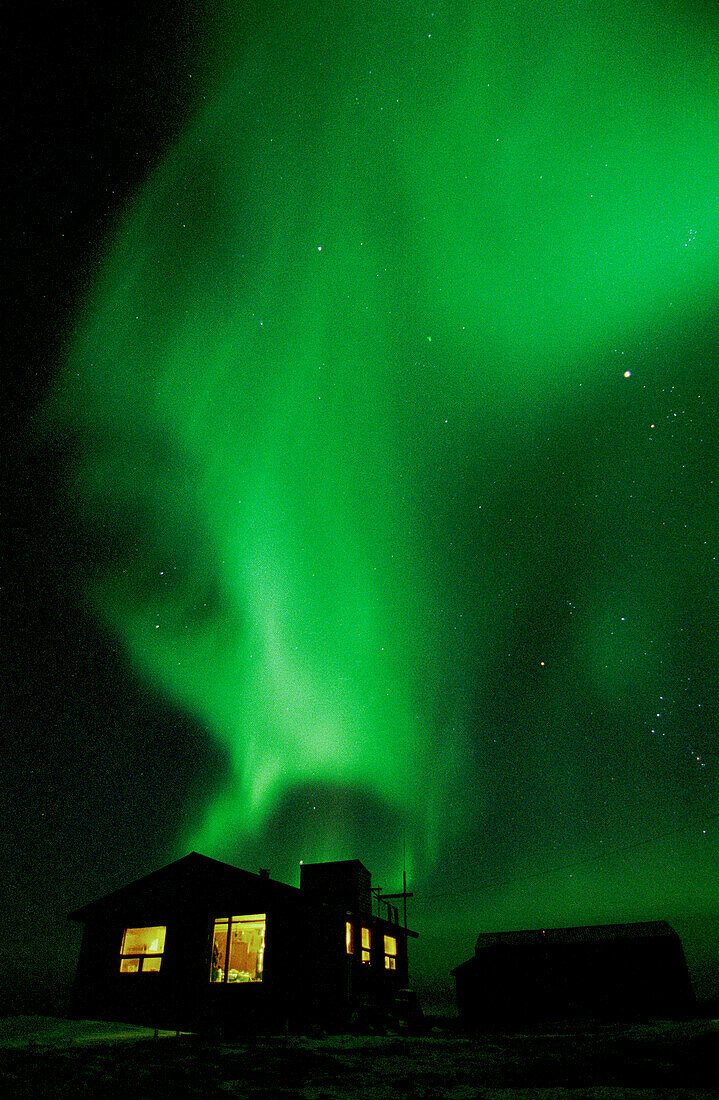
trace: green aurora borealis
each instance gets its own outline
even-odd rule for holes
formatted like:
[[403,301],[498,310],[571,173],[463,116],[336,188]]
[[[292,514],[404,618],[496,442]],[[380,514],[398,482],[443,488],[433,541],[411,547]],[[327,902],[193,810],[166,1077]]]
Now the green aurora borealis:
[[[666,3],[308,3],[269,3],[251,17],[240,4],[202,14],[188,123],[125,212],[79,314],[67,361],[45,409],[46,428],[73,441],[68,490],[91,552],[81,565],[85,598],[124,645],[139,676],[200,721],[227,760],[209,801],[178,809],[177,856],[192,848],[220,858],[266,862],[279,874],[302,859],[360,858],[391,888],[399,884],[403,833],[417,894],[466,889],[474,882],[521,883],[460,900],[465,927],[660,917],[716,904],[716,769],[717,371],[715,299],[719,258],[719,103],[716,31],[702,9]],[[661,835],[669,838],[612,862],[580,863]],[[573,863],[572,870],[528,883],[526,876]]]

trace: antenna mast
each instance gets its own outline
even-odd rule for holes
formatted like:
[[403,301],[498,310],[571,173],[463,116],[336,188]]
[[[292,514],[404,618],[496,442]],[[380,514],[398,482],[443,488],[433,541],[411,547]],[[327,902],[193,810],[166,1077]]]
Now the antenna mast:
[[404,926],[407,930],[407,896],[406,873],[406,833],[403,832],[403,906]]
[[372,892],[377,896],[378,904],[380,900],[386,904],[391,900],[402,898],[403,902],[403,920],[405,932],[407,929],[407,897],[413,897],[413,893],[407,891],[406,870],[406,839],[403,833],[403,888],[401,893],[397,893],[381,894],[381,887],[373,888]]

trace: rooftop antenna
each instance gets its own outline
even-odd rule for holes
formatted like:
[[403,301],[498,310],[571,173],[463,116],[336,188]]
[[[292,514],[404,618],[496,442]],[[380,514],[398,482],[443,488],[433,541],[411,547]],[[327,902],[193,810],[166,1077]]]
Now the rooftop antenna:
[[407,928],[407,895],[406,872],[406,832],[403,831],[403,909],[404,927]]
[[413,897],[413,893],[407,891],[406,870],[406,836],[403,832],[403,888],[401,893],[381,894],[376,895],[378,899],[387,902],[385,900],[403,898],[403,917],[404,929],[407,930],[407,897]]

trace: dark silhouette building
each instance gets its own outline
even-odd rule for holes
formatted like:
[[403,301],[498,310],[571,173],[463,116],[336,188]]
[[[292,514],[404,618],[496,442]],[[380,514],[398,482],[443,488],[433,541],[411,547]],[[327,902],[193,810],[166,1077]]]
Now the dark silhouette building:
[[691,1009],[694,999],[682,946],[678,935],[667,922],[652,922],[479,934],[474,956],[454,969],[459,1017],[466,1027],[488,1027],[544,1018],[681,1016]]
[[385,903],[387,919],[372,914],[371,874],[356,860],[302,866],[299,889],[271,879],[268,872],[251,873],[193,853],[69,914],[85,925],[71,1005],[72,1016],[138,1023],[148,1026],[228,1035],[248,1030],[298,1029],[312,1024],[342,1026],[357,1015],[390,1014],[398,992],[408,981],[407,938],[416,935],[399,924],[396,910]]

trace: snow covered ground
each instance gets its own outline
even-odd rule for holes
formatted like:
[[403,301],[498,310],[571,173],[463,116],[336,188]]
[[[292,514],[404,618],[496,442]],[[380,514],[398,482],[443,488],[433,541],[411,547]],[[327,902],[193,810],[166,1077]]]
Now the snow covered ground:
[[195,1037],[164,1034],[162,1043],[145,1029],[97,1023],[20,1017],[0,1022],[0,1096],[25,1100],[65,1099],[96,1096],[145,1100],[183,1100],[193,1097],[299,1100],[409,1100],[518,1100],[562,1098],[568,1100],[688,1100],[693,1097],[719,1097],[719,1021],[705,1020],[634,1025],[570,1026],[514,1034],[496,1033],[471,1038],[437,1028],[422,1036],[265,1037],[232,1042],[204,1042]]
[[[155,1034],[154,1030],[133,1025],[89,1020],[70,1020],[58,1017],[44,1016],[20,1016],[0,1018],[0,1049],[58,1046],[123,1040],[152,1038]],[[159,1032],[160,1036],[174,1036],[175,1032]]]

